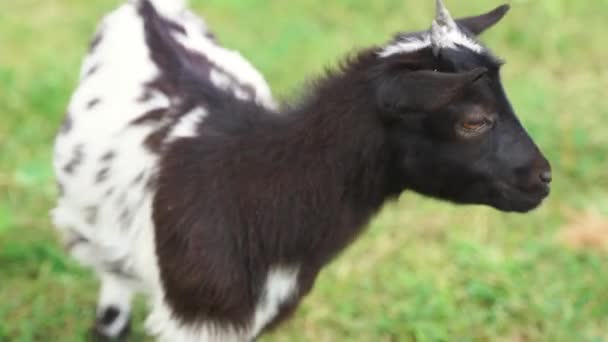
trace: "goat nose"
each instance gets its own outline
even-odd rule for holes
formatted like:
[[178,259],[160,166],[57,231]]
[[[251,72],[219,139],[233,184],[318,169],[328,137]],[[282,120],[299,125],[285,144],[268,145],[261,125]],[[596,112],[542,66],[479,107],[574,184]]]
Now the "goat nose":
[[551,171],[547,170],[544,171],[539,174],[540,181],[546,184],[547,184],[551,183],[552,179],[552,175]]

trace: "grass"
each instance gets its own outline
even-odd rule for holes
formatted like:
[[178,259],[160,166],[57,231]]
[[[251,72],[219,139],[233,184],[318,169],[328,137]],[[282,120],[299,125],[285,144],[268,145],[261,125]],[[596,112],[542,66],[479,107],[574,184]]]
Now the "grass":
[[[565,0],[514,0],[512,12],[483,39],[508,62],[504,70],[504,83],[523,122],[554,166],[555,191],[542,208],[528,215],[505,214],[484,207],[456,207],[407,193],[384,209],[373,222],[367,233],[322,273],[313,293],[307,298],[294,319],[264,341],[608,341],[608,256],[592,242],[575,249],[563,239],[576,233],[576,227],[587,230],[585,217],[592,213],[594,226],[608,227],[608,90],[607,0],[589,2]],[[121,1],[22,0],[0,2],[0,251],[0,341],[82,341],[92,320],[97,286],[94,276],[67,258],[56,241],[47,214],[56,197],[50,159],[53,137],[77,77],[79,64],[98,19]],[[302,81],[338,61],[338,57],[359,46],[386,41],[394,31],[429,27],[433,1],[409,0],[356,1],[352,0],[313,1],[251,0],[198,0],[193,4],[206,18],[225,45],[243,52],[266,76],[279,98],[292,98]],[[456,16],[473,14],[499,4],[496,0],[459,2],[452,0],[448,4]],[[139,300],[133,341],[147,340],[141,327],[145,307]]]

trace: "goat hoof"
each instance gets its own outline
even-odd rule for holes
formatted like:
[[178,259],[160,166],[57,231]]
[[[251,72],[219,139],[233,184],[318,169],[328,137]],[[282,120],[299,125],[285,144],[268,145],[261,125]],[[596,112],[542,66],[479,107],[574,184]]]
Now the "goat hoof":
[[88,335],[87,341],[92,342],[125,342],[129,341],[130,329],[130,324],[126,325],[118,336],[113,337],[107,335],[96,326],[91,329]]
[[129,340],[128,338],[130,334],[131,326],[131,319],[129,318],[120,329],[119,334],[110,334],[112,324],[115,324],[114,320],[119,316],[115,308],[111,307],[104,311],[102,315],[96,319],[95,325],[91,329],[87,341],[94,342],[125,342]]

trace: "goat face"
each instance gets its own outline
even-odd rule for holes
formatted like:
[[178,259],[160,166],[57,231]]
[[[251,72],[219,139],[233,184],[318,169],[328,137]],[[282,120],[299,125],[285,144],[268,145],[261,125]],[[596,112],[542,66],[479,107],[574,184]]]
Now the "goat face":
[[537,207],[548,194],[551,177],[550,165],[517,119],[502,86],[499,73],[501,63],[484,47],[478,43],[475,36],[499,20],[508,8],[504,6],[484,15],[455,21],[440,10],[431,30],[427,32],[401,35],[380,53],[372,75],[378,109],[386,120],[391,144],[395,152],[395,166],[407,187],[424,194],[464,204],[486,204],[505,211],[525,212]]

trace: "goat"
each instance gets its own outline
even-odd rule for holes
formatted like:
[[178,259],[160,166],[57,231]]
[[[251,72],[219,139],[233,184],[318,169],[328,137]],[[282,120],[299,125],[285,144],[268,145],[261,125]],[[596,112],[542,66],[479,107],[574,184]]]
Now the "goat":
[[251,341],[286,319],[311,289],[320,270],[353,241],[383,204],[408,190],[460,204],[485,204],[504,211],[527,212],[538,206],[550,192],[551,167],[518,120],[503,89],[499,74],[501,63],[476,37],[501,19],[509,9],[506,4],[479,16],[453,20],[441,0],[437,0],[437,15],[428,31],[398,34],[388,43],[362,50],[317,80],[303,100],[282,110],[276,109],[265,81],[248,63],[216,44],[200,20],[184,8],[184,2],[136,0],[124,5],[104,21],[84,68],[84,77],[70,104],[68,115],[55,144],[55,168],[62,193],[52,215],[72,256],[99,272],[102,284],[94,333],[104,338],[119,338],[128,332],[131,297],[136,290],[147,294],[152,308],[145,329],[162,341]]

